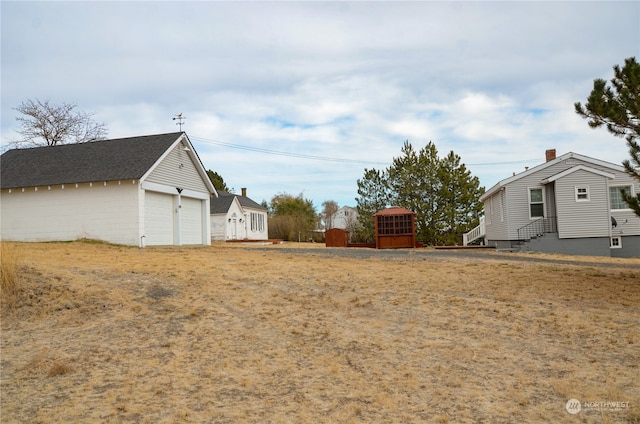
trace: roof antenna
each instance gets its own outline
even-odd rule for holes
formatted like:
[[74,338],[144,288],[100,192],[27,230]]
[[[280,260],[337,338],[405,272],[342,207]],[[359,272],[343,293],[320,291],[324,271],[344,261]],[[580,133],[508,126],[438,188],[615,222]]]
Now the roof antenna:
[[179,114],[172,118],[172,120],[176,120],[179,121],[175,124],[179,126],[181,133],[182,131],[183,120],[187,118],[185,117],[183,117],[181,112]]

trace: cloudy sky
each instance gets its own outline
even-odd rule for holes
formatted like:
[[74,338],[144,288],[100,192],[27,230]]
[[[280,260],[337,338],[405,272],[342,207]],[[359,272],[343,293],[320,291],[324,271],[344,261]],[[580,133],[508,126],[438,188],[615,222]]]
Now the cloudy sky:
[[572,151],[618,164],[628,156],[624,140],[609,135],[605,129],[593,130],[573,110],[573,102],[586,100],[594,78],[612,79],[612,67],[630,56],[640,57],[640,2],[612,2],[246,2],[21,2],[1,1],[1,143],[18,139],[15,107],[28,98],[73,103],[107,125],[109,139],[177,131],[174,115],[184,113],[184,127],[206,167],[220,173],[230,188],[247,187],[249,196],[259,202],[280,193],[301,194],[318,208],[327,199],[342,205],[355,205],[357,183],[366,168],[385,169],[407,139],[418,149],[433,140],[442,157],[453,149],[486,189],[507,176],[543,162],[545,149],[554,148],[561,154]]

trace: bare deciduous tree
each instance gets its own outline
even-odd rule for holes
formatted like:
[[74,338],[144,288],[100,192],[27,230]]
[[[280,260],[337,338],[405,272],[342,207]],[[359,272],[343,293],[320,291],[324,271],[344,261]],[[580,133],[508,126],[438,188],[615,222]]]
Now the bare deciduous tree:
[[322,216],[322,220],[324,221],[324,225],[326,230],[333,228],[333,217],[339,208],[337,202],[332,200],[328,200],[322,203],[323,210],[321,214]]
[[27,99],[14,109],[23,115],[15,118],[21,124],[18,132],[24,137],[15,144],[38,145],[52,145],[89,142],[106,138],[107,132],[105,124],[95,122],[92,118],[93,114],[74,110],[78,106],[72,103],[52,104],[47,100],[43,101]]

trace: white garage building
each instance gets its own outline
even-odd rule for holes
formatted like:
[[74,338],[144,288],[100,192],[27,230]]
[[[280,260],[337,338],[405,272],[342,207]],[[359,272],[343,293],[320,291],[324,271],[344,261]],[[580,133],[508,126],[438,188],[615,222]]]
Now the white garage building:
[[9,150],[0,157],[0,227],[2,239],[16,241],[60,241],[87,238],[128,245],[209,245],[211,240],[210,219],[210,196],[217,194],[186,133],[172,133],[65,145]]

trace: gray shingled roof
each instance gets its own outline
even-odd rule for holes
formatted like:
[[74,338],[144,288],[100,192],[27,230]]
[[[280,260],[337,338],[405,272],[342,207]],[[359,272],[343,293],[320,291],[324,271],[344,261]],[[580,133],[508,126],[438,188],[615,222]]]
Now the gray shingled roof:
[[248,197],[235,194],[219,190],[217,190],[219,197],[212,197],[210,204],[210,214],[218,214],[227,213],[233,201],[234,197],[237,197],[242,207],[262,210],[266,210],[266,208],[260,204],[259,204]]
[[124,180],[141,178],[170,146],[181,136],[182,132],[134,137],[84,143],[10,150],[0,156],[0,188],[16,188],[88,182]]

